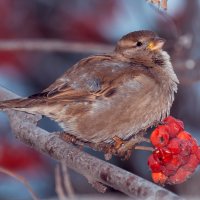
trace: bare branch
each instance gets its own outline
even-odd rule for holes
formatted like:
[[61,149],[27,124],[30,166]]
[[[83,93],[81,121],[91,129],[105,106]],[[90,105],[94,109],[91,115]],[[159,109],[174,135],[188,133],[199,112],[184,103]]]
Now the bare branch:
[[[34,51],[55,52],[63,52],[84,53],[106,53],[111,52],[114,48],[114,46],[110,45],[101,44],[89,43],[69,42],[56,40],[41,40],[43,39],[35,40],[31,40],[27,39],[29,40],[0,40],[0,52],[3,51]],[[179,76],[179,78],[181,82],[181,84],[185,85],[189,85],[194,83],[200,80],[200,73],[197,67],[199,63],[199,59],[195,60],[180,60],[183,58],[179,59],[177,55],[176,58],[176,62],[174,66]],[[172,27],[175,33],[175,28]],[[164,17],[168,17],[167,15]]]
[[60,164],[57,164],[55,170],[55,189],[58,196],[58,199],[61,200],[66,200],[67,198],[67,196],[66,196],[62,186],[61,171],[59,165]]
[[66,161],[61,161],[61,167],[63,175],[63,179],[65,180],[63,180],[65,188],[70,199],[75,199],[75,195],[70,179],[67,166],[65,162]]
[[89,43],[71,42],[56,40],[44,40],[40,39],[38,40],[0,40],[0,51],[37,51],[56,52],[67,52],[86,53],[103,53],[108,52],[113,50],[113,46],[111,45],[101,44]]
[[31,187],[27,180],[23,177],[4,168],[0,167],[0,172],[5,174],[19,181],[20,182],[26,187],[30,194],[33,200],[39,200],[39,199],[34,192]]
[[[181,199],[181,198],[167,190],[144,179],[140,177],[122,169],[97,158],[90,155],[65,142],[59,138],[59,135],[52,133],[50,133],[36,126],[36,122],[40,119],[40,116],[34,116],[32,115],[10,110],[6,110],[10,118],[12,128],[14,133],[18,139],[37,150],[44,153],[54,159],[59,161],[64,160],[68,167],[83,175],[88,179],[94,182],[98,182],[111,187],[124,193],[131,197],[135,197],[145,199],[160,199],[164,200],[177,199]],[[1,87],[0,88],[0,100],[4,100],[18,97],[16,95]]]

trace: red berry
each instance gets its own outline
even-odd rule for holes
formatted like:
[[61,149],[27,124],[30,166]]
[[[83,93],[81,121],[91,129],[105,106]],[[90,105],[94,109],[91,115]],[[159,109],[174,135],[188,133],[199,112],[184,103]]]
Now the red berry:
[[194,172],[197,167],[199,163],[199,160],[195,154],[191,154],[188,161],[182,168],[185,170],[192,172]]
[[152,133],[150,137],[150,139],[152,143],[154,146],[160,148],[158,147],[163,147],[167,145],[169,141],[168,126],[162,125],[163,126],[158,126]]
[[172,160],[171,158],[170,162],[166,163],[165,168],[166,166],[166,169],[174,171],[178,171],[177,170],[183,163],[181,155],[173,155]]
[[200,163],[200,148],[197,143],[196,139],[192,137],[192,135],[184,130],[183,122],[172,117],[169,117],[164,120],[165,125],[161,125],[156,128],[152,133],[150,138],[152,143],[156,148],[152,155],[148,158],[148,164],[152,171],[152,177],[155,183],[159,183],[162,184],[166,183],[173,184],[179,184],[187,180],[192,174]]
[[194,138],[193,138],[189,141],[191,141],[191,151],[192,153],[196,153],[198,151],[198,147],[197,140]]
[[199,145],[197,152],[195,153],[199,161],[200,161],[200,147]]
[[187,156],[191,154],[191,146],[190,141],[184,140],[182,140],[180,144],[180,148],[181,150],[180,155],[185,156]]
[[176,138],[172,138],[169,142],[169,145],[168,143],[167,147],[172,154],[179,154],[181,151],[181,147],[180,143],[182,142],[181,139]]
[[181,126],[182,126],[183,130],[184,128],[184,126],[182,121],[175,118],[171,116],[169,116],[167,117],[162,121],[168,124],[175,122]]
[[165,166],[163,166],[162,169],[162,171],[161,171],[164,175],[168,177],[174,175],[176,172],[177,171],[172,168],[168,168]]
[[169,129],[169,134],[170,138],[172,138],[176,137],[176,136],[179,132],[184,130],[184,125],[182,121],[176,119],[171,116],[170,116],[166,118],[162,121],[164,122],[168,125],[170,130]]
[[155,183],[162,184],[162,185],[166,183],[167,179],[167,175],[166,177],[163,173],[159,172],[157,173],[152,173],[152,178]]
[[179,168],[175,175],[169,177],[167,181],[168,184],[179,184],[184,182],[190,177],[192,173],[189,171],[182,169],[184,168]]
[[156,149],[153,153],[154,159],[158,161],[159,163],[163,165],[169,162],[170,162],[170,161],[172,158],[172,153],[166,148],[160,148]]
[[172,123],[168,126],[170,127],[170,131],[169,132],[170,138],[172,138],[176,137],[179,132],[184,130],[181,128],[183,127],[181,127],[175,123]]
[[154,158],[153,154],[151,154],[148,159],[148,165],[152,172],[160,172],[161,171],[161,167],[160,163],[156,160]]
[[188,141],[192,139],[192,138],[191,134],[185,131],[180,132],[177,136],[177,138],[185,140],[189,140]]
[[177,138],[178,138],[182,140],[181,145],[182,147],[182,151],[186,156],[186,152],[192,153],[196,153],[198,150],[198,145],[196,139],[192,137],[192,135],[185,131],[180,132],[177,136]]
[[181,156],[181,155],[180,153],[181,159],[182,165],[181,163],[182,166],[186,164],[186,162],[187,164],[190,158],[190,155],[185,156]]

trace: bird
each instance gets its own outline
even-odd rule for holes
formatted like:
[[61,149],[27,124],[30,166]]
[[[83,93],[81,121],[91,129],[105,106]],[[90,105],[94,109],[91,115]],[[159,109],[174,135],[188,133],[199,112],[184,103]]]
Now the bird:
[[55,121],[59,124],[63,131],[85,142],[99,143],[103,142],[108,143],[113,143],[117,140],[124,141],[138,134],[139,131],[144,130],[152,126],[161,121],[170,114],[170,109],[174,100],[174,97],[178,87],[179,81],[174,71],[169,55],[163,48],[166,41],[151,30],[139,30],[124,35],[117,43],[112,52],[108,53],[90,56],[82,59],[71,67],[59,78],[47,88],[41,92],[28,97],[4,101],[0,102],[0,109],[12,109],[33,114],[40,114],[46,116]]

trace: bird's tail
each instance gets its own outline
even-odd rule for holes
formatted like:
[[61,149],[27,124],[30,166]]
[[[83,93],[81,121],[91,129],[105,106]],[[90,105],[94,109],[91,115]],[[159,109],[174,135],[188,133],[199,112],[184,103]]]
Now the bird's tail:
[[33,101],[34,101],[33,99],[23,98],[25,99],[21,98],[22,99],[18,98],[20,99],[15,99],[3,101],[0,102],[0,109],[12,109],[21,110],[23,108],[28,108],[33,106]]

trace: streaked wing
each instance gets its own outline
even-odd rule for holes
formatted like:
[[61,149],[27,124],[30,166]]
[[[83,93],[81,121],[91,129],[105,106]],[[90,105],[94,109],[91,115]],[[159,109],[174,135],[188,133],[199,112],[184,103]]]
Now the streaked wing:
[[94,101],[97,97],[101,97],[105,96],[107,97],[114,93],[116,89],[115,87],[116,83],[120,81],[120,77],[121,77],[125,74],[120,72],[123,71],[121,66],[118,65],[121,63],[113,62],[113,57],[105,55],[100,56],[93,56],[82,60],[66,72],[63,76],[58,79],[51,85],[41,93],[28,97],[30,98],[38,99],[37,98],[46,100],[50,102],[56,100],[64,102],[77,101]]
[[126,62],[121,62],[109,55],[101,55],[97,56],[92,56],[82,60],[71,68],[62,76],[58,79],[51,85],[41,93],[33,95],[28,98],[37,99],[42,99],[46,102],[53,102],[57,101],[62,102],[88,101],[93,101],[97,98],[101,98],[108,97],[114,95],[121,83],[127,80],[128,76],[132,79],[142,73],[150,77],[150,74],[144,70],[146,70],[145,66],[140,65]]

